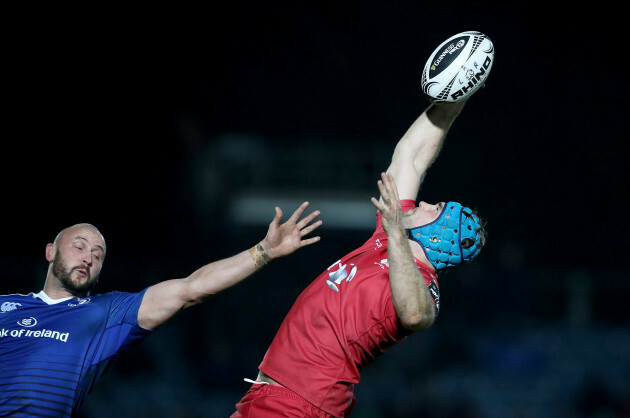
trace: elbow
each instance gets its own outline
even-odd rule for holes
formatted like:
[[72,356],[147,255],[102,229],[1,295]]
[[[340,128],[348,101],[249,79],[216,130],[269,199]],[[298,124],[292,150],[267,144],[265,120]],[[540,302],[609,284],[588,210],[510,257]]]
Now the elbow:
[[178,299],[182,302],[182,309],[184,309],[200,304],[215,295],[214,289],[210,289],[203,286],[203,283],[199,280],[195,280],[193,276],[190,276],[182,281],[184,285],[179,289]]
[[408,330],[415,331],[421,331],[426,330],[431,327],[434,322],[435,318],[433,312],[417,312],[400,318],[400,321],[403,327]]
[[184,301],[182,309],[184,309],[200,304],[206,300],[207,299],[213,296],[215,294],[200,294],[198,295],[193,295],[189,297]]

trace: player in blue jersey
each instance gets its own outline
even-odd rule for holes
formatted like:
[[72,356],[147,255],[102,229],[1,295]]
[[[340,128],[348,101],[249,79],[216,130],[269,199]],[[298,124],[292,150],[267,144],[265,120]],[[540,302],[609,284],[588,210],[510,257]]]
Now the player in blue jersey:
[[106,253],[105,239],[95,226],[85,223],[73,225],[61,231],[52,243],[47,244],[46,255],[49,266],[43,290],[38,293],[5,295],[0,296],[0,416],[23,417],[68,417],[76,412],[97,381],[120,354],[136,344],[179,312],[245,279],[273,259],[290,254],[302,247],[319,241],[319,237],[306,237],[321,224],[321,220],[314,221],[320,212],[315,210],[300,220],[309,203],[305,201],[286,222],[282,223],[282,211],[278,208],[265,238],[253,247],[234,256],[207,264],[185,278],[168,280],[151,286],[137,293],[115,292],[91,295],[91,291],[98,280]]

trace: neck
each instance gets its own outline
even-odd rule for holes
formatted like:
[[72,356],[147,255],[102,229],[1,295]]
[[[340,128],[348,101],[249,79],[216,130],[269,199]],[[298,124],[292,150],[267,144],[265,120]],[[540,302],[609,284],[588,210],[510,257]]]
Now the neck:
[[89,293],[78,295],[71,292],[61,285],[56,278],[47,277],[43,290],[51,299],[60,299],[70,297],[85,297],[89,295]]

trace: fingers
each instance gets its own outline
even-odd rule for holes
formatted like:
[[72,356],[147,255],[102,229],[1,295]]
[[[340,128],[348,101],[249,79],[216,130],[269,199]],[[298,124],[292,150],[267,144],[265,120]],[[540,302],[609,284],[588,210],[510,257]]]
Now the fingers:
[[396,184],[392,174],[388,173],[382,172],[381,177],[376,183],[380,193],[381,199],[379,200],[373,197],[371,199],[373,205],[382,213],[391,210],[395,210],[400,207],[400,201],[398,196]]
[[316,218],[316,217],[320,215],[320,211],[319,210],[315,210],[310,214],[306,217],[301,220],[297,223],[297,226],[301,229],[303,228]]
[[[318,209],[310,213],[309,215],[298,221],[310,203],[308,201],[304,201],[296,210],[286,223],[286,224],[295,223],[297,227],[301,230],[314,220],[314,219],[322,213]],[[309,230],[312,230],[321,225],[322,221],[321,220],[316,223],[316,227]]]
[[318,221],[306,227],[300,227],[300,236],[302,237],[309,234],[310,233],[317,228],[322,225],[322,221],[320,220],[318,220]]
[[281,222],[283,214],[281,209],[277,206],[275,208],[275,214],[274,218],[271,223],[271,226],[279,226]]
[[381,179],[377,183],[378,188],[381,195],[384,201],[388,200],[395,201],[399,200],[396,186],[392,173],[381,173]]
[[306,209],[309,205],[309,201],[304,201],[296,210],[290,218],[289,221],[297,223],[297,221],[302,215]]
[[393,177],[392,173],[381,173],[381,182],[379,185],[379,191],[380,189],[381,183],[385,189],[386,189],[388,194],[391,194],[392,199],[398,200],[397,186]]
[[371,197],[371,201],[376,208],[377,210],[382,211],[384,209],[383,205],[380,204],[379,200],[373,197]]
[[313,244],[319,241],[320,241],[320,237],[318,236],[303,240],[300,243],[302,247],[305,246]]
[[[322,225],[323,221],[319,220],[311,224],[312,221],[322,213],[318,209],[312,212],[307,216],[297,222],[297,221],[304,212],[310,203],[305,201],[298,207],[289,220],[281,226],[294,229],[292,225],[296,225],[293,232],[298,237],[302,237],[310,233],[317,228]],[[282,215],[280,208],[276,206],[276,215],[274,222],[279,226]]]

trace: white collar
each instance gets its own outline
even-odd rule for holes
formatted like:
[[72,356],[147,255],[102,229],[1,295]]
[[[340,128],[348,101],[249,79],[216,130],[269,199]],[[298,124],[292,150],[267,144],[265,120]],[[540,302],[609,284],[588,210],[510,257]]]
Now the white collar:
[[45,302],[50,305],[60,303],[73,298],[74,297],[67,297],[59,299],[54,299],[50,298],[43,290],[36,294],[33,294],[33,297],[39,298]]

